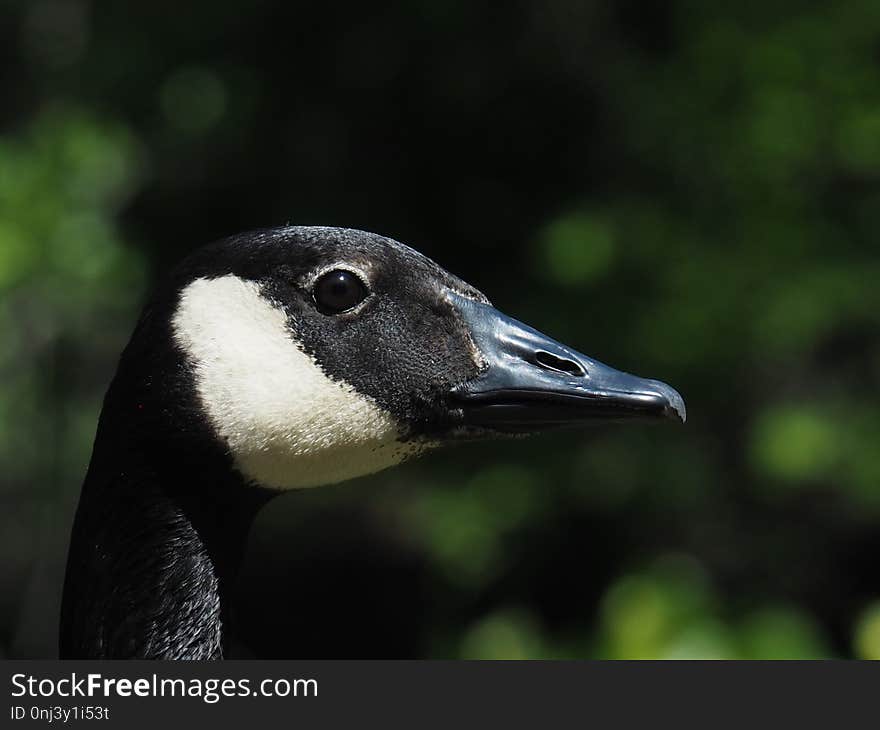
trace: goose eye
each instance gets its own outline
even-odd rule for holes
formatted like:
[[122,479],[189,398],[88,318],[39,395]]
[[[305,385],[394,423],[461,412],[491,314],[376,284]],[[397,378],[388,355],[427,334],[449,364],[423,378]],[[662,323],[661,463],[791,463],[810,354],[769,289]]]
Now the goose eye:
[[368,296],[368,289],[358,276],[349,271],[343,270],[334,270],[322,276],[316,283],[313,292],[315,301],[321,311],[326,314],[337,314],[353,308]]

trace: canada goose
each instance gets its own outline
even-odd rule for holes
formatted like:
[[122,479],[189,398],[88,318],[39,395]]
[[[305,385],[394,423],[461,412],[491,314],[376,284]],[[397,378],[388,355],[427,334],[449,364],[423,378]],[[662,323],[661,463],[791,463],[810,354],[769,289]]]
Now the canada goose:
[[221,659],[229,638],[229,597],[253,517],[266,501],[283,490],[334,483],[381,470],[443,443],[504,434],[522,434],[604,418],[668,417],[685,421],[684,400],[669,385],[615,371],[494,310],[484,295],[416,251],[388,238],[351,229],[289,227],[241,234],[207,246],[184,261],[160,287],[141,315],[106,396],[72,532],[61,617],[60,653],[63,658]]

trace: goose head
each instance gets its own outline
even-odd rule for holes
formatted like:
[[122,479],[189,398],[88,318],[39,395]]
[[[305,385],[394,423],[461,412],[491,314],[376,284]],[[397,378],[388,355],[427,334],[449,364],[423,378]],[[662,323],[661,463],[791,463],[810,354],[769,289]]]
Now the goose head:
[[686,419],[683,399],[670,385],[617,371],[496,310],[482,293],[407,246],[379,235],[349,229],[293,227],[241,235],[204,249],[182,265],[173,285],[170,335],[180,362],[151,399],[173,400],[175,394],[189,390],[212,435],[246,481],[274,489],[306,487],[337,482],[381,470],[439,445],[462,440],[525,434],[609,419]]

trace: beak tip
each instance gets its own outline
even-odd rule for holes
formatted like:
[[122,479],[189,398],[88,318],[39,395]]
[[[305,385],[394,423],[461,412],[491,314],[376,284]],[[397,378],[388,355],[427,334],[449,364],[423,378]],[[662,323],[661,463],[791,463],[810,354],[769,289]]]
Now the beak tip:
[[658,395],[665,401],[662,411],[662,416],[671,420],[676,420],[682,423],[686,423],[687,417],[686,406],[684,400],[680,394],[676,389],[661,381],[657,380],[648,380],[647,385],[649,390]]
[[686,405],[681,395],[673,388],[666,386],[663,394],[667,400],[667,405],[665,409],[665,415],[669,418],[680,421],[683,425],[687,419]]
[[665,415],[672,420],[676,420],[683,424],[686,423],[687,418],[685,408],[678,409],[675,405],[671,405],[666,408]]

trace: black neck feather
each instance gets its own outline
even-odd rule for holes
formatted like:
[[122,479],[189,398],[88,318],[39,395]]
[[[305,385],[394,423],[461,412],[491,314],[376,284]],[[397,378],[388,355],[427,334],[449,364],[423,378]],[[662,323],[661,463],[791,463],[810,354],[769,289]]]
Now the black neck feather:
[[130,460],[127,468],[110,473],[94,463],[86,479],[73,529],[63,600],[60,646],[61,658],[114,658],[221,659],[234,631],[232,597],[251,521],[271,495],[257,488],[212,482],[210,498],[179,477],[198,480],[200,474],[161,474]]
[[171,414],[151,392],[149,379],[134,382],[118,374],[105,400],[92,460],[85,480],[71,538],[61,617],[60,650],[61,658],[221,659],[233,633],[232,594],[252,519],[274,493],[244,483],[199,417],[195,403]]

